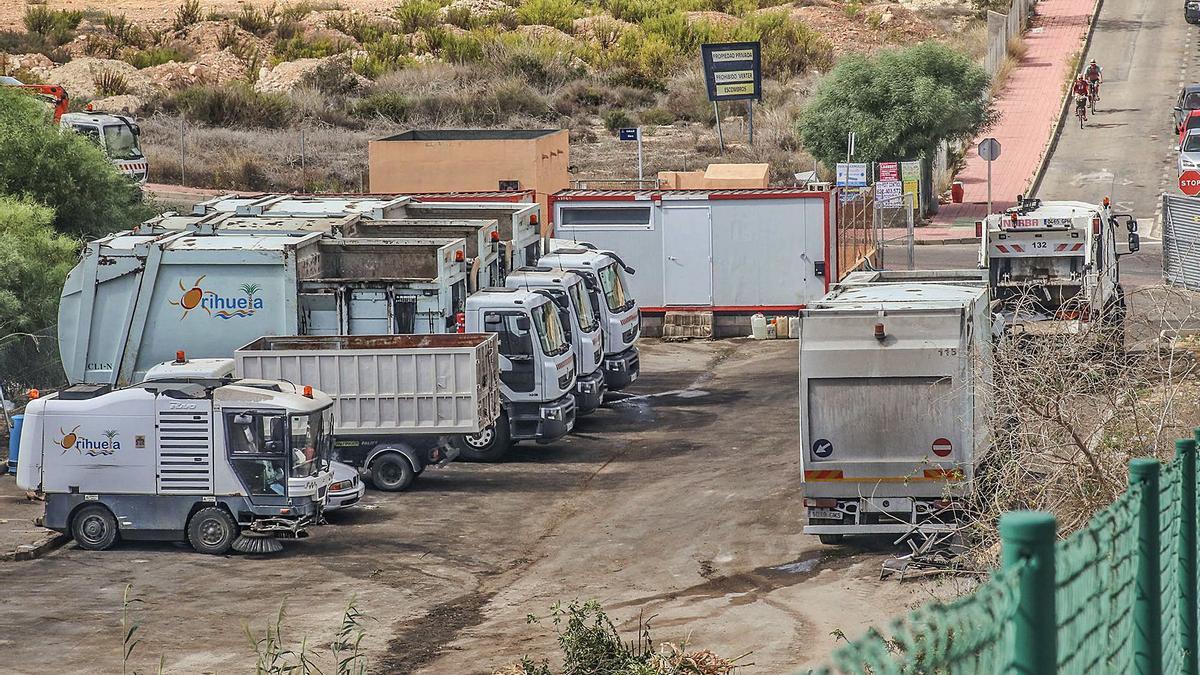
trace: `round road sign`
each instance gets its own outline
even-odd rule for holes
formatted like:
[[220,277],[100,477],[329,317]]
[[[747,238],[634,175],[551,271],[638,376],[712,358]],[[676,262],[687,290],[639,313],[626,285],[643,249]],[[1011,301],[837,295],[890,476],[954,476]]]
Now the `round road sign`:
[[1200,172],[1193,170],[1186,170],[1179,176],[1178,183],[1180,189],[1185,195],[1194,196],[1200,194]]
[[940,457],[947,457],[952,453],[953,449],[952,442],[946,438],[937,438],[932,444],[932,450],[934,454]]
[[813,454],[820,458],[827,458],[833,453],[833,445],[828,439],[818,439],[812,443],[812,450]]
[[994,138],[989,137],[982,140],[978,147],[979,156],[989,162],[995,160],[1001,155],[1001,144]]

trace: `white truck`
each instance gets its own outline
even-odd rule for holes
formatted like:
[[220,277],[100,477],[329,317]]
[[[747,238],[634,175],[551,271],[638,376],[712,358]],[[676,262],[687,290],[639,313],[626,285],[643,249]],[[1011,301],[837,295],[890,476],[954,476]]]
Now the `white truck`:
[[639,353],[635,343],[640,333],[640,313],[636,299],[629,292],[625,274],[634,274],[635,270],[627,266],[615,252],[597,249],[587,243],[577,243],[571,246],[555,249],[540,259],[537,266],[563,270],[574,270],[582,274],[590,281],[589,290],[595,297],[604,333],[604,370],[606,386],[611,391],[620,391],[637,380],[640,370]]
[[45,494],[44,527],[71,534],[81,547],[93,550],[109,549],[118,539],[187,540],[197,552],[219,554],[229,551],[264,552],[280,550],[279,537],[301,537],[321,519],[322,492],[317,483],[332,444],[332,399],[312,387],[277,381],[221,379],[207,380],[161,378],[115,391],[106,385],[76,385],[28,403],[21,433],[17,480],[19,487]]
[[1009,333],[1060,334],[1080,334],[1097,325],[1121,329],[1125,306],[1119,271],[1119,258],[1140,249],[1137,221],[1130,216],[1112,213],[1107,198],[1099,205],[1068,201],[1048,201],[1020,198],[1018,204],[1001,214],[992,214],[976,224],[980,238],[979,267],[986,271],[996,312],[1003,320],[1004,328]]
[[971,489],[975,468],[989,448],[988,416],[984,400],[991,340],[988,290],[979,272],[853,272],[822,299],[800,312],[799,361],[801,476],[807,520],[804,533],[818,535],[823,543],[837,543],[844,535],[950,530],[961,512],[960,498]]
[[577,370],[575,392],[576,416],[590,414],[602,405],[606,387],[603,365],[604,350],[598,294],[588,287],[592,282],[579,271],[534,266],[518,268],[507,276],[507,287],[530,290],[543,290],[550,294],[559,312],[559,321],[572,345]]
[[497,460],[515,440],[553,441],[569,432],[574,422],[574,361],[548,293],[494,289],[466,296],[463,239],[344,239],[317,232],[292,236],[301,223],[263,217],[261,222],[243,222],[229,235],[219,227],[210,234],[156,227],[146,234],[117,234],[88,244],[79,265],[67,276],[59,311],[59,344],[66,374],[72,383],[125,384],[142,380],[147,369],[182,350],[196,358],[229,358],[237,348],[265,335],[391,335],[416,333],[501,332],[499,355],[504,412],[496,425],[454,441],[465,459]]

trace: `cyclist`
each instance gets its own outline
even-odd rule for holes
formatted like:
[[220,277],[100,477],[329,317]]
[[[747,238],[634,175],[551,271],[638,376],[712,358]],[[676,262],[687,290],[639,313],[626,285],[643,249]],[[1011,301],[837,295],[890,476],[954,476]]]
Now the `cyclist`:
[[1091,88],[1089,94],[1098,102],[1098,93],[1099,87],[1102,81],[1102,69],[1093,57],[1090,61],[1084,73],[1084,78]]
[[1078,115],[1078,109],[1082,107],[1084,110],[1084,118],[1086,121],[1086,109],[1089,93],[1089,84],[1085,79],[1081,74],[1075,81],[1072,86],[1072,92],[1075,98]]

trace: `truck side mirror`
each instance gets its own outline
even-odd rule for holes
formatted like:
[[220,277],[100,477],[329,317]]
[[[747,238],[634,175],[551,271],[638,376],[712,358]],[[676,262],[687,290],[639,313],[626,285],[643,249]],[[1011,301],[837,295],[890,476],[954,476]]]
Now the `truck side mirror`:
[[1140,238],[1139,233],[1131,231],[1129,235],[1128,245],[1130,254],[1140,250]]

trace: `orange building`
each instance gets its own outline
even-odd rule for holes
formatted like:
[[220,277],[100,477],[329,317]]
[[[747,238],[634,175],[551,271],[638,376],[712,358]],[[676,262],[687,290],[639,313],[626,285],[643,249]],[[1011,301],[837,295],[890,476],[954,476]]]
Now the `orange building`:
[[534,190],[544,215],[547,211],[547,196],[569,187],[569,136],[566,130],[549,129],[533,130],[446,130],[413,130],[369,142],[369,188],[372,193],[403,193],[512,190]]

